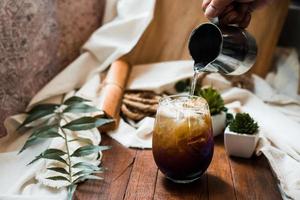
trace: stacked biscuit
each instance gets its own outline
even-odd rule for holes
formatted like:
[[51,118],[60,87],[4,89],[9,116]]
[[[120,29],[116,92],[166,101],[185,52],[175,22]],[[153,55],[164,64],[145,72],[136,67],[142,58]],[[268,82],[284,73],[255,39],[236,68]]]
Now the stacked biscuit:
[[156,113],[158,106],[159,99],[163,96],[150,91],[126,91],[124,95],[121,108],[122,113],[125,117],[135,121],[138,121],[142,119],[147,116],[153,117]]

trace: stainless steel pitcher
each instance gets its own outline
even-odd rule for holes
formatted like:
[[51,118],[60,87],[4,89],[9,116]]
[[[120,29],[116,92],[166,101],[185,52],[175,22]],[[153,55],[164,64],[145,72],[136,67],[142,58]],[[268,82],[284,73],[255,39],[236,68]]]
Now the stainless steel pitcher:
[[222,73],[228,75],[240,75],[248,71],[255,64],[257,53],[257,47],[255,39],[245,30],[235,26],[230,26],[220,27],[215,24],[211,23],[204,23],[197,27],[192,33],[189,40],[189,50],[191,55],[195,62],[194,67],[194,71],[200,71],[217,72]]

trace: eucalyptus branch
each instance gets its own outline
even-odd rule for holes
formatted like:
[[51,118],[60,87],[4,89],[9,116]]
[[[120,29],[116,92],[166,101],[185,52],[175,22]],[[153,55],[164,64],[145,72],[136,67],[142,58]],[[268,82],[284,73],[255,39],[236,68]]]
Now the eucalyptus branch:
[[[47,159],[59,162],[66,167],[52,167],[47,169],[56,173],[56,176],[47,177],[47,179],[55,181],[65,181],[69,182],[68,188],[68,199],[71,199],[76,187],[76,184],[87,179],[102,179],[99,177],[91,174],[103,172],[103,168],[94,165],[88,162],[82,162],[72,163],[71,157],[82,157],[97,153],[111,148],[107,146],[101,146],[89,144],[85,145],[80,145],[74,152],[70,152],[69,143],[80,140],[84,142],[87,139],[78,137],[69,141],[67,136],[70,134],[74,134],[73,131],[79,131],[93,129],[107,124],[113,122],[113,120],[104,116],[100,117],[96,117],[84,116],[71,121],[66,120],[64,117],[71,113],[74,114],[81,113],[81,115],[85,113],[92,113],[100,110],[88,104],[89,100],[88,100],[75,96],[66,100],[60,104],[43,104],[35,106],[27,113],[27,117],[17,130],[20,130],[24,127],[32,129],[32,133],[21,150],[20,153],[26,149],[29,148],[42,140],[49,139],[60,138],[64,140],[66,152],[59,149],[47,149],[30,162],[30,164],[40,159]],[[32,126],[32,123],[39,120],[41,122],[38,127]],[[63,120],[65,125],[61,125]],[[54,122],[49,124],[50,120]],[[64,168],[68,168],[68,171]]]
[[62,132],[64,136],[65,143],[67,154],[68,161],[66,162],[68,162],[69,176],[69,182],[72,183],[72,166],[70,153],[69,149],[68,140],[68,138],[66,133],[61,127],[60,125],[59,128]]

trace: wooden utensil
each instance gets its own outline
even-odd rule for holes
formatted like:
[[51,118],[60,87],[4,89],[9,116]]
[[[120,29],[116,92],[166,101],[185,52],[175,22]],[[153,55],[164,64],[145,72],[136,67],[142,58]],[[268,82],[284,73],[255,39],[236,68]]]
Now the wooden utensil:
[[120,108],[123,96],[124,90],[126,86],[130,71],[130,67],[129,64],[121,60],[118,60],[113,63],[112,64],[108,71],[101,90],[101,99],[100,107],[104,112],[106,115],[114,119],[114,123],[109,124],[100,128],[101,131],[107,131],[115,129],[118,125],[120,118]]

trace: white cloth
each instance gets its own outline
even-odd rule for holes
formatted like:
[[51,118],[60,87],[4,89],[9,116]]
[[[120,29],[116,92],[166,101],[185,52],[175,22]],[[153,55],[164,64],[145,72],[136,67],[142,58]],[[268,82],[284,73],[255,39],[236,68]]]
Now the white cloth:
[[300,101],[300,84],[300,76],[300,71],[299,56],[296,50],[295,49],[287,48],[277,48],[277,49],[274,56],[276,61],[275,65],[274,66],[274,70],[267,75],[266,79],[269,84],[274,88],[282,93]]
[[[139,1],[141,0],[115,0],[109,2],[106,7],[107,9],[104,18],[105,24],[93,33],[89,40],[85,44],[83,48],[83,53],[72,63],[43,88],[32,100],[28,108],[43,101],[54,102],[64,93],[72,94],[74,89],[81,88],[78,92],[77,95],[94,100],[93,98],[97,96],[97,90],[101,81],[99,73],[107,68],[114,60],[127,53],[133,48],[152,19],[154,10],[155,0]],[[5,123],[8,133],[6,137],[0,139],[0,200],[17,199],[66,199],[66,188],[55,189],[44,186],[41,182],[50,185],[59,187],[64,184],[60,182],[46,181],[45,176],[49,172],[45,173],[45,168],[51,164],[55,164],[50,161],[41,160],[29,166],[26,165],[36,156],[48,147],[57,148],[61,148],[61,143],[56,139],[36,145],[34,147],[26,149],[22,154],[17,155],[17,153],[25,142],[28,137],[28,133],[22,135],[15,133],[15,129],[24,119],[24,115],[18,115],[7,119]],[[93,129],[85,136],[94,144],[98,144],[101,140],[100,134],[97,129]],[[95,158],[91,158],[89,162],[100,163]],[[73,145],[70,148],[74,150],[77,147]]]
[[[263,95],[271,105],[275,105],[274,108],[277,109],[300,123],[300,116],[299,118],[300,109],[299,104],[300,106],[300,72],[299,55],[295,49],[285,48],[278,48],[275,54],[276,61],[274,70],[267,75],[266,80],[272,87],[271,90],[274,90],[269,94],[273,94],[273,96],[269,96]],[[284,95],[284,97],[276,92],[276,90],[287,96],[292,97],[288,100]],[[281,106],[276,106],[278,99],[281,99]],[[282,99],[286,99],[284,103]],[[275,102],[272,101],[275,99]],[[274,88],[277,90],[272,89]]]

